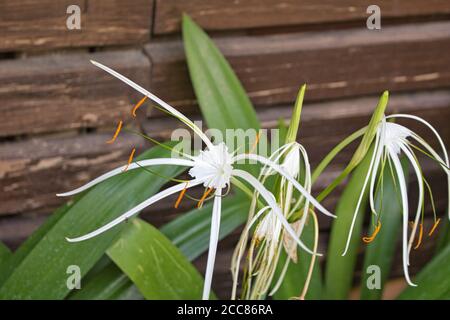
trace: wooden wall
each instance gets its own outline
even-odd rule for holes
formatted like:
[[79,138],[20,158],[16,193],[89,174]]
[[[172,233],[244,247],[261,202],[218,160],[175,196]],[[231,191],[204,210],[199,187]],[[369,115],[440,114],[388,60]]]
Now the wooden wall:
[[[134,92],[92,66],[88,60],[94,59],[114,67],[195,118],[199,113],[189,79],[180,34],[180,19],[183,12],[190,14],[208,32],[231,63],[256,107],[265,127],[274,127],[279,117],[289,118],[293,101],[300,84],[309,83],[299,139],[308,149],[314,164],[338,141],[367,122],[380,93],[386,89],[392,91],[388,112],[406,112],[422,116],[436,126],[446,143],[450,143],[450,4],[448,0],[379,0],[383,29],[371,31],[366,28],[367,8],[373,1],[295,0],[132,0],[128,1],[110,0],[32,0],[0,1],[0,240],[15,248],[64,200],[55,197],[55,193],[77,186],[105,171],[125,162],[132,147],[145,148],[146,142],[136,136],[122,135],[114,145],[104,144],[113,130],[118,117],[129,120],[129,109],[139,98]],[[150,115],[141,114],[137,127],[156,138],[166,139],[179,124],[158,114]],[[236,238],[235,234],[221,245],[220,267],[215,285],[220,295],[226,297],[229,286],[228,259]],[[167,222],[183,211],[172,209],[173,199],[168,199],[158,206],[145,211],[144,216],[157,225]],[[426,165],[435,193],[443,197],[436,203],[442,214],[445,207],[445,179],[434,165]],[[67,30],[66,25],[66,7],[77,3],[82,10],[81,30]],[[338,172],[350,154],[349,149],[316,186],[317,191]],[[417,253],[416,271],[428,256],[426,248]],[[326,244],[329,222],[322,221],[322,241]],[[332,208],[338,194],[326,201]],[[204,256],[197,263],[203,265]],[[394,275],[401,275],[398,267]]]

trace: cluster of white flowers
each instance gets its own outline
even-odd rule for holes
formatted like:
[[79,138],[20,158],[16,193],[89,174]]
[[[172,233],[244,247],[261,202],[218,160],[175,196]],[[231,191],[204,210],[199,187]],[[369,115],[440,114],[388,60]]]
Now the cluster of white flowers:
[[[173,165],[186,167],[192,179],[175,185],[159,192],[105,225],[85,235],[66,239],[71,242],[83,241],[99,235],[140,212],[141,210],[166,197],[196,186],[202,185],[206,188],[202,202],[211,191],[214,196],[208,258],[203,295],[203,299],[209,298],[219,233],[223,189],[230,186],[236,180],[250,185],[254,191],[253,212],[249,215],[249,220],[236,250],[233,262],[234,284],[233,296],[234,298],[240,261],[247,243],[246,239],[252,226],[256,225],[254,235],[253,250],[259,242],[264,242],[265,258],[271,261],[277,261],[282,247],[283,239],[293,241],[304,250],[315,256],[320,255],[316,252],[317,246],[311,250],[300,239],[309,212],[313,207],[327,216],[335,217],[316,200],[311,194],[312,181],[308,157],[305,149],[297,143],[286,144],[268,158],[252,153],[243,153],[231,152],[224,143],[215,144],[190,119],[168,104],[121,74],[99,63],[92,61],[92,63],[132,87],[145,96],[136,107],[147,98],[155,102],[168,113],[180,120],[202,139],[207,147],[196,156],[182,155],[182,158],[161,158],[136,161],[106,173],[83,186],[72,191],[60,194],[57,196],[70,196],[81,192],[101,182],[126,170],[159,165]],[[374,213],[374,187],[379,168],[387,161],[391,162],[399,184],[402,197],[403,219],[403,256],[405,276],[409,284],[413,285],[408,274],[409,254],[423,203],[423,179],[421,169],[412,149],[413,145],[407,139],[412,138],[422,146],[444,169],[450,181],[448,156],[442,140],[434,129],[422,119],[407,115],[394,115],[383,118],[378,127],[370,168],[364,183],[364,190],[370,182],[370,205]],[[408,209],[408,201],[405,178],[399,159],[400,152],[404,153],[412,165],[417,176],[419,191],[419,199],[414,228],[408,245],[407,235]],[[404,126],[386,121],[391,118],[408,118],[416,120],[428,126],[437,137],[442,148],[444,159],[418,135]],[[281,179],[280,193],[277,199],[264,185],[265,176],[276,173]],[[248,160],[264,165],[259,178],[244,170],[235,168],[235,163]],[[267,291],[275,270],[274,264],[270,264],[262,278],[265,282],[256,287],[262,292]],[[356,217],[362,198],[361,193],[349,233],[348,241],[344,253],[347,251]],[[300,210],[303,212],[299,221],[293,226],[288,221],[293,213]],[[290,261],[294,259],[291,246],[285,245]],[[301,163],[304,167],[303,183],[298,179]],[[256,212],[261,198],[265,204]],[[293,199],[294,191],[298,194],[298,199]],[[287,267],[286,263],[283,274]]]

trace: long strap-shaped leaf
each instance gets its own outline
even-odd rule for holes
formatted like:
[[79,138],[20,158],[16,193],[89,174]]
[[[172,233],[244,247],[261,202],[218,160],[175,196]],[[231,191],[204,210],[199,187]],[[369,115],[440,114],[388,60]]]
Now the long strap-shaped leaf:
[[146,299],[201,299],[203,284],[203,278],[195,268],[177,248],[159,231],[149,224],[139,219],[134,219],[131,223],[121,235],[120,239],[108,250],[108,255],[129,277],[134,282]]
[[450,255],[450,245],[447,245],[445,249],[441,250],[422,270],[415,278],[414,281],[417,285],[417,287],[413,287],[409,286],[399,295],[398,299],[407,300],[433,300],[442,299],[446,300],[450,299]]
[[372,147],[363,160],[356,168],[349,182],[345,188],[340,198],[335,211],[337,218],[333,221],[328,250],[325,274],[325,298],[330,299],[346,299],[351,287],[358,249],[360,244],[360,235],[364,212],[368,202],[368,194],[367,189],[363,196],[354,227],[353,235],[351,239],[349,247],[345,256],[341,256],[347,240],[349,230],[352,220],[363,186],[365,177],[368,173],[371,158],[373,151]]
[[[209,203],[198,209],[196,208],[180,216],[162,227],[160,231],[171,240],[173,244],[177,246],[188,260],[192,261],[206,251],[208,247],[212,205]],[[102,275],[101,271],[97,272],[96,276],[86,280],[79,293],[74,294],[70,299],[112,299],[116,297],[122,298],[126,296],[133,299],[140,298],[136,294],[133,284],[125,274],[115,266],[110,260],[107,268],[108,276]],[[245,222],[247,215],[249,204],[249,200],[245,197],[239,196],[224,198],[219,239],[223,239],[238,227]],[[104,278],[113,283],[122,284],[121,287],[117,286],[104,286]],[[122,283],[125,276],[128,286]]]

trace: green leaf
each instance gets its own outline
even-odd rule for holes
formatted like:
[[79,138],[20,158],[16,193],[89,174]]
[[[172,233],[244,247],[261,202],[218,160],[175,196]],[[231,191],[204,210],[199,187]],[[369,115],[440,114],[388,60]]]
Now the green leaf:
[[[167,236],[183,253],[191,261],[196,258],[208,249],[212,208],[212,204],[208,203],[199,209],[194,209],[187,213],[170,222],[161,228],[161,232]],[[229,234],[246,221],[249,208],[249,202],[246,197],[239,195],[237,196],[224,198],[222,204],[221,221],[219,239],[222,239]]]
[[[123,224],[97,237],[81,243],[68,243],[64,237],[76,236],[84,234],[103,225],[144,200],[159,190],[166,180],[150,174],[142,169],[136,169],[112,178],[94,187],[59,216],[50,218],[51,226],[45,236],[41,237],[15,267],[13,271],[0,289],[0,299],[63,299],[69,292],[66,283],[68,275],[65,270],[71,265],[76,265],[80,267],[82,275],[86,274],[100,258],[123,227]],[[170,151],[157,147],[145,152],[140,158],[170,157]],[[153,169],[166,176],[175,176],[183,171],[177,167],[169,166],[161,166]]]
[[[161,228],[160,231],[172,241],[190,261],[194,260],[208,249],[212,207],[212,203],[208,203],[199,209],[194,209],[178,217]],[[127,296],[131,298],[139,298],[139,294],[133,291],[134,287],[131,281],[125,276],[128,286],[124,285],[121,287],[115,287],[103,286],[105,277],[111,282],[121,284],[124,278],[124,274],[114,265],[109,267],[109,275],[104,276],[100,273],[104,265],[96,273],[96,275],[89,279],[83,279],[82,289],[76,294],[69,298],[74,299],[98,299],[101,297]],[[235,196],[225,198],[222,205],[221,225],[219,239],[222,239],[229,234],[246,221],[249,203],[248,198]],[[111,260],[107,259],[110,265],[114,263]]]
[[[384,116],[384,112],[387,106],[389,95],[388,91],[385,91],[380,98],[372,116],[366,128],[364,128],[364,134],[362,139],[351,159],[349,163],[339,176],[337,177],[321,192],[317,198],[320,202],[322,200],[351,173],[367,154],[376,134],[378,126]],[[329,153],[333,156],[329,157],[328,154],[322,161],[314,172],[313,175],[313,182],[317,178],[320,173],[318,169],[323,170],[334,157],[337,153],[336,147]],[[345,140],[345,143],[351,143],[351,138],[354,138],[359,135],[359,131],[358,131]],[[342,147],[347,146],[345,144]],[[337,146],[341,147],[340,144]]]
[[450,270],[450,245],[447,245],[445,249],[441,250],[438,255],[433,258],[419,273],[412,282],[417,283],[417,287],[408,286],[399,296],[398,299],[403,300],[432,300],[443,299],[447,300],[450,299],[450,276],[449,278]]
[[306,88],[306,84],[304,84],[300,89],[296,100],[293,112],[289,126],[287,136],[286,134],[285,142],[286,144],[292,142],[296,141],[299,127],[301,114],[303,103]]
[[250,128],[259,129],[260,125],[255,111],[244,89],[229,64],[215,45],[204,31],[188,16],[184,13],[183,18],[182,27],[184,44],[190,75],[197,98],[203,115],[209,127],[219,129],[224,133],[226,129],[246,129]]
[[[376,212],[380,214],[382,226],[377,236],[371,243],[367,244],[362,272],[361,289],[361,300],[377,300],[382,298],[384,286],[389,277],[396,246],[397,240],[401,233],[402,209],[400,197],[396,183],[393,179],[390,168],[386,167],[384,171],[381,187],[383,189],[379,191],[375,200],[375,206]],[[367,268],[372,265],[379,266],[381,273],[381,289],[369,289],[366,284],[368,278],[371,274],[366,272]],[[408,165],[406,161],[402,161],[403,163],[404,176],[408,178]]]
[[134,282],[146,299],[200,299],[202,294],[203,280],[201,275],[195,268],[171,242],[159,231],[149,224],[139,219],[134,219],[121,235],[120,239],[108,250],[108,255],[129,277]]
[[[279,300],[286,300],[300,295],[304,286],[308,272],[312,256],[308,253],[301,249],[297,249],[298,263],[290,263],[283,282],[278,290],[273,296],[274,299]],[[319,260],[316,259],[314,268],[311,280],[305,299],[310,300],[315,300],[320,299],[321,295],[322,287],[321,273]],[[306,224],[302,233],[302,240],[308,247],[312,248],[314,244],[314,226],[313,221],[310,220],[308,224]],[[286,260],[287,256],[284,250],[283,250],[279,261],[274,279],[276,283]]]
[[81,283],[81,289],[76,291],[68,297],[71,300],[113,300],[124,299],[131,300],[142,299],[142,296],[129,279],[111,260],[107,265],[96,273],[95,277],[91,279],[83,279]]
[[446,221],[446,217],[443,218],[443,222],[445,221],[446,223],[443,223],[442,230],[441,230],[439,234],[440,234],[438,239],[435,251],[435,254],[438,254],[441,250],[445,249],[447,245],[450,245],[450,224]]
[[73,202],[69,202],[58,209],[45,221],[43,225],[38,228],[14,253],[10,255],[0,267],[0,288],[6,280],[11,274],[20,264],[25,258],[28,254],[35,246],[46,234],[56,223],[68,210],[73,204]]
[[4,243],[0,242],[0,265],[11,255],[11,251],[10,250]]
[[328,299],[346,299],[352,284],[353,276],[360,240],[361,228],[364,214],[368,200],[368,188],[365,190],[361,204],[355,223],[348,251],[346,255],[342,256],[346,243],[351,223],[364,182],[365,176],[367,175],[373,149],[372,147],[362,162],[358,165],[343,192],[338,202],[335,213],[338,217],[333,221],[328,250],[325,277],[325,297]]

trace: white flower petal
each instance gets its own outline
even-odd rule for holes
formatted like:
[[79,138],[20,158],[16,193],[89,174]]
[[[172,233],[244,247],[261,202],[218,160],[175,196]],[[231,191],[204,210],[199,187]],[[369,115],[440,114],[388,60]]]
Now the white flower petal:
[[319,203],[315,198],[311,196],[309,192],[306,191],[304,187],[299,184],[296,180],[277,164],[262,156],[254,154],[242,154],[235,156],[234,161],[240,161],[238,160],[248,159],[258,161],[265,165],[266,165],[286,178],[289,182],[293,184],[296,189],[307,199],[311,202],[313,206],[326,215],[330,216],[335,218],[336,216],[332,214]]
[[146,96],[158,104],[163,108],[176,117],[181,121],[187,125],[205,142],[208,147],[212,145],[212,143],[209,139],[190,119],[164,101],[148,91],[131,80],[110,68],[102,64],[95,61],[91,60],[91,63],[112,75],[122,81],[136,90],[142,94]]
[[220,226],[221,210],[221,189],[216,189],[215,196],[213,205],[212,216],[210,234],[210,238],[207,263],[204,285],[202,300],[209,300],[212,279],[217,248],[219,235]]
[[186,188],[190,188],[203,183],[203,180],[194,179],[196,180],[191,180],[188,184],[184,183],[184,182],[171,187],[164,190],[152,196],[143,202],[126,212],[110,222],[103,226],[89,233],[79,237],[73,238],[65,238],[70,242],[78,242],[86,240],[94,237],[110,229],[124,221],[128,219],[140,211],[152,204],[166,197],[176,193]]
[[403,215],[403,266],[405,278],[408,284],[412,286],[416,286],[411,280],[409,276],[408,265],[409,261],[407,231],[408,233],[408,202],[406,181],[403,173],[403,169],[401,165],[400,161],[395,151],[388,149],[389,154],[392,160],[398,179],[402,199]]
[[[434,127],[430,123],[423,119],[419,117],[413,115],[403,114],[394,114],[385,118],[405,118],[414,120],[419,122],[428,127],[433,133],[436,137],[440,145],[442,151],[444,155],[444,161],[438,160],[446,164],[447,168],[443,167],[447,175],[448,195],[448,208],[447,206],[448,217],[450,220],[450,172],[449,167],[450,167],[448,154],[444,143],[441,137]],[[436,159],[441,159],[434,150],[422,139],[418,135],[414,133],[413,137],[421,143]]]
[[292,228],[289,223],[283,215],[280,208],[277,203],[272,193],[267,190],[254,176],[242,170],[234,169],[233,172],[233,176],[239,177],[251,185],[256,189],[271,208],[288,233],[289,233],[302,249],[309,253],[314,255],[321,256],[319,253],[315,253],[306,246],[298,237],[295,232]]
[[68,192],[57,194],[58,197],[62,197],[69,196],[79,193],[88,189],[95,185],[116,175],[123,173],[125,169],[130,170],[136,169],[142,167],[158,165],[168,165],[189,166],[193,166],[194,162],[189,160],[168,158],[154,158],[156,159],[151,159],[133,162],[129,166],[125,165],[118,168],[112,170],[102,175],[82,186],[78,188]]
[[424,188],[421,170],[414,157],[412,151],[406,146],[404,145],[400,147],[404,153],[413,167],[417,179],[419,191],[419,196],[417,208],[414,225],[411,234],[408,246],[408,266],[409,264],[409,256],[419,221],[424,200]]

